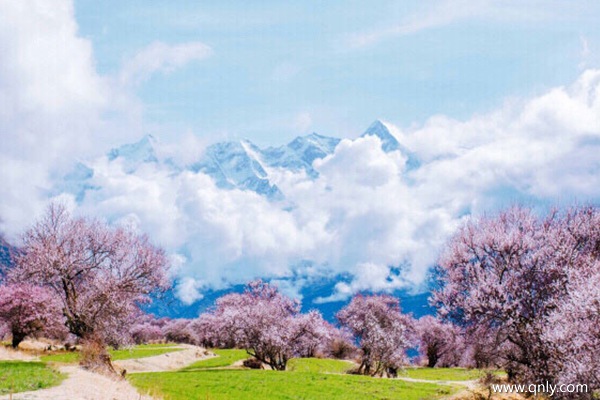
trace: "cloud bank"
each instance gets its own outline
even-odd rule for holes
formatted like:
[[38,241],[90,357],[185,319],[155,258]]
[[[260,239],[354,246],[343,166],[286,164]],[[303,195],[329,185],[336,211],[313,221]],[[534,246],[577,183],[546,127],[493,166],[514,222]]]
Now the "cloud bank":
[[3,190],[0,206],[0,230],[14,238],[31,220],[31,215],[37,215],[42,211],[56,181],[68,171],[76,159],[86,159],[102,153],[108,148],[139,138],[143,131],[143,106],[127,85],[145,80],[154,72],[169,72],[210,54],[210,49],[197,41],[170,46],[157,42],[140,51],[131,59],[125,61],[122,71],[115,76],[104,76],[97,73],[91,42],[81,37],[78,31],[73,2],[68,0],[47,1],[26,0],[22,1],[0,1],[0,166],[0,186]]
[[[373,136],[341,140],[333,154],[312,163],[319,176],[314,180],[304,173],[264,166],[270,182],[281,190],[285,199],[272,201],[251,191],[219,188],[208,175],[162,162],[143,163],[131,174],[121,161],[102,157],[89,164],[94,170],[93,185],[101,189],[88,191],[80,207],[80,212],[101,215],[113,221],[130,220],[179,257],[174,276],[181,281],[178,291],[180,298],[192,303],[207,288],[221,289],[257,277],[265,277],[304,285],[315,277],[347,276],[346,280],[337,284],[335,294],[321,301],[341,299],[361,290],[391,291],[400,288],[419,288],[446,240],[469,215],[491,212],[517,202],[542,207],[580,202],[597,202],[600,196],[600,72],[589,70],[570,86],[556,88],[535,98],[508,103],[496,111],[460,122],[443,116],[432,117],[420,128],[404,131],[388,123],[387,128],[407,150],[384,152],[379,137]],[[407,152],[419,160],[419,167],[409,166]]]
[[[385,124],[406,150],[383,152],[379,138],[372,136],[342,140],[332,154],[312,163],[318,177],[312,178],[302,171],[264,167],[270,183],[278,186],[283,199],[270,200],[252,191],[220,188],[209,175],[186,168],[200,157],[205,144],[191,135],[178,145],[153,143],[157,155],[154,161],[129,165],[124,159],[105,156],[110,148],[142,137],[142,106],[129,89],[157,72],[166,72],[210,55],[210,48],[198,42],[172,46],[155,42],[125,63],[118,76],[104,77],[95,72],[91,43],[78,36],[71,3],[1,2],[0,7],[0,44],[5,56],[0,63],[0,131],[2,135],[0,184],[5,191],[0,201],[1,230],[13,236],[33,221],[49,198],[59,198],[78,205],[75,212],[133,224],[170,252],[173,262],[173,276],[179,283],[176,294],[187,303],[199,299],[206,288],[221,289],[260,276],[286,283],[292,292],[316,277],[346,277],[326,301],[344,298],[357,291],[414,288],[422,284],[445,241],[469,215],[491,212],[517,201],[537,206],[599,201],[600,189],[600,71],[586,70],[575,82],[533,98],[510,102],[492,112],[461,121],[443,116],[433,116],[421,126],[403,130],[391,124]],[[77,201],[64,187],[64,176],[79,158],[94,172],[84,196]],[[409,155],[419,162],[411,166]]]

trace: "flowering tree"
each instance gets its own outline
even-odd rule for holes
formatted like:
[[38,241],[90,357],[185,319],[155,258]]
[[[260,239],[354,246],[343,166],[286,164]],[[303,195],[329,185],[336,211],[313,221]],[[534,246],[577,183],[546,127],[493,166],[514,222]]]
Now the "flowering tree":
[[167,341],[171,342],[192,344],[196,344],[198,340],[197,336],[193,327],[192,320],[180,318],[181,319],[176,319],[168,320],[165,324],[162,329],[163,336]]
[[504,366],[505,362],[503,356],[511,349],[511,344],[507,341],[499,330],[485,325],[481,325],[461,330],[461,336],[456,339],[462,341],[462,345],[457,345],[457,349],[462,349],[463,353],[460,361],[459,366],[467,368],[499,368]]
[[141,344],[160,341],[164,340],[163,328],[169,320],[165,318],[156,319],[152,314],[141,314],[131,326],[129,333],[133,342],[137,344]]
[[419,351],[420,355],[427,360],[427,367],[432,368],[436,366],[458,366],[461,362],[461,357],[464,350],[464,345],[461,340],[461,333],[459,328],[452,324],[443,322],[432,316],[428,315],[423,317],[416,321],[415,328]]
[[588,385],[591,390],[588,394],[578,394],[578,398],[595,398],[592,391],[600,392],[600,212],[596,209],[586,208],[569,212],[563,219],[560,230],[551,243],[559,264],[567,266],[566,294],[556,305],[547,320],[547,326],[552,328],[543,332],[543,338],[550,346],[553,372],[558,383],[567,384],[575,382]]
[[314,357],[319,354],[325,354],[328,350],[332,340],[335,336],[335,328],[330,324],[324,320],[320,312],[313,310],[305,314],[299,314],[293,320],[293,324],[292,331],[294,332],[293,336],[295,340],[293,344],[295,354],[300,357]]
[[369,374],[373,376],[386,374],[390,376],[396,375],[398,368],[407,362],[406,349],[410,347],[411,341],[412,318],[402,313],[400,307],[398,299],[388,295],[375,295],[371,296],[357,295],[336,315],[341,325],[348,328],[354,335],[362,352],[362,360],[358,370],[359,373]]
[[126,228],[111,228],[98,221],[82,218],[72,218],[63,206],[52,204],[43,218],[24,234],[22,252],[16,256],[16,266],[8,272],[11,281],[27,281],[48,287],[61,299],[63,314],[69,331],[86,342],[118,344],[128,338],[127,324],[135,313],[139,304],[150,301],[149,295],[157,289],[166,287],[167,260],[163,251],[151,244],[146,236],[141,236]]
[[[498,348],[502,349],[503,365],[511,379],[534,382],[557,381],[556,368],[563,363],[556,355],[557,344],[552,342],[546,333],[557,313],[565,312],[565,318],[573,318],[574,304],[582,298],[576,293],[589,290],[577,283],[594,275],[599,271],[600,245],[600,218],[597,208],[589,207],[570,210],[563,214],[554,212],[544,218],[538,218],[531,211],[515,207],[494,218],[483,218],[469,222],[451,240],[446,251],[440,260],[437,270],[441,286],[433,292],[432,300],[441,315],[460,324],[468,330],[483,327],[496,338]],[[591,313],[573,328],[592,323]],[[584,353],[591,354],[590,346],[579,346]],[[575,336],[562,334],[570,343]]]
[[325,354],[329,357],[340,359],[354,359],[358,350],[354,342],[354,339],[352,334],[347,328],[341,329],[334,328],[330,333],[329,347]]
[[544,339],[550,342],[552,346],[553,371],[557,378],[558,383],[568,384],[575,382],[588,385],[591,389],[600,390],[600,288],[598,284],[600,280],[600,273],[581,281],[574,287],[568,298],[549,318],[548,322],[552,329],[548,329],[544,334]]
[[196,325],[204,330],[213,332],[212,337],[204,338],[223,346],[245,348],[249,354],[262,362],[268,364],[273,370],[285,370],[288,360],[299,353],[300,347],[306,352],[315,349],[314,340],[321,335],[319,327],[308,327],[306,322],[318,320],[318,315],[314,313],[297,320],[300,307],[298,302],[294,301],[278,292],[277,288],[262,281],[258,280],[249,283],[243,293],[234,293],[223,296],[217,300],[215,310],[200,317]]
[[0,321],[4,321],[12,335],[12,345],[15,349],[27,336],[33,336],[44,333],[50,336],[57,336],[65,333],[63,317],[60,311],[60,304],[54,295],[46,289],[42,287],[25,284],[10,284],[0,286]]
[[232,326],[232,321],[222,321],[219,316],[212,312],[207,312],[200,315],[197,319],[192,322],[191,327],[195,333],[199,344],[205,347],[228,348],[233,348],[236,346],[235,339],[235,335],[226,331],[226,327]]

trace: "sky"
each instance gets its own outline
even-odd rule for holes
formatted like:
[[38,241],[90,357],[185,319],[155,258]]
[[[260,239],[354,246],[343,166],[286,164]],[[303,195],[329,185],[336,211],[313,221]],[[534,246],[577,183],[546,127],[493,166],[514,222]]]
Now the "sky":
[[[330,297],[335,300],[360,290],[388,290],[421,285],[445,242],[467,216],[492,212],[518,201],[537,207],[599,201],[600,189],[600,4],[596,1],[410,1],[246,2],[136,1],[0,0],[0,187],[0,230],[13,242],[53,198],[71,202],[74,213],[97,216],[115,222],[132,221],[171,254],[180,297],[189,303],[202,296],[202,290],[227,287],[260,276],[278,280],[292,294],[316,276],[349,276]],[[169,169],[167,157],[185,164],[200,158],[209,142],[247,138],[260,146],[279,145],[311,132],[343,138],[335,153],[315,163],[318,179],[284,171],[268,171],[287,199],[278,204],[247,191],[221,189],[206,175]],[[104,156],[110,148],[138,140],[149,133],[160,141],[161,162],[130,173]],[[358,137],[375,120],[381,118],[404,146],[419,157],[422,166],[408,173],[405,154],[382,152],[376,139]],[[55,188],[78,160],[95,169],[93,184],[100,188],[79,202]],[[397,266],[406,264],[406,271],[398,275]]]
[[531,95],[574,80],[581,70],[598,62],[600,34],[597,24],[600,8],[596,1],[379,1],[369,4],[360,1],[296,2],[263,1],[259,2],[232,1],[210,2],[105,1],[100,8],[94,0],[75,1],[75,16],[81,36],[91,41],[97,71],[102,74],[117,74],[133,59],[154,44],[162,43],[170,47],[193,42],[208,47],[176,66],[160,68],[137,84],[136,92],[144,103],[145,119],[149,129],[161,132],[191,130],[197,134],[249,138],[262,144],[280,144],[298,135],[317,131],[322,134],[341,137],[356,136],[378,117],[404,127],[421,123],[430,116],[440,114],[461,118],[493,109],[508,97]]

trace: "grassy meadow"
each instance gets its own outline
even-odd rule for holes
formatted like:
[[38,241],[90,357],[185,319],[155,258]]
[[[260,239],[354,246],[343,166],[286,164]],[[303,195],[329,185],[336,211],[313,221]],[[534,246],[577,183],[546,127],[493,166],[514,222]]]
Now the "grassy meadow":
[[203,370],[230,366],[239,361],[244,360],[250,357],[246,351],[247,350],[235,349],[212,349],[211,351],[217,355],[217,357],[210,358],[196,362],[183,369],[183,371],[188,371]]
[[41,362],[7,361],[0,361],[0,395],[36,390],[58,385],[66,376]]
[[[111,348],[109,352],[113,361],[129,359],[150,357],[173,352],[180,351],[183,349],[173,344],[145,344],[117,350]],[[76,351],[59,351],[52,354],[43,355],[39,358],[44,362],[62,363],[67,364],[78,363],[80,359],[80,354]]]
[[[418,379],[436,381],[462,381],[477,380],[483,377],[486,371],[477,369],[455,368],[407,368],[404,370],[399,372],[399,377],[404,377],[414,379]],[[502,371],[494,371],[495,374],[501,375]]]
[[223,370],[187,371],[153,373],[129,374],[129,380],[142,392],[159,396],[166,400],[203,399],[235,399],[244,400],[267,399],[328,399],[332,400],[393,399],[411,400],[430,399],[440,399],[453,393],[456,389],[452,387],[439,385],[432,383],[417,383],[388,379],[380,379],[362,376],[307,372],[221,369]]
[[354,365],[349,361],[310,358],[290,360],[287,371],[251,370],[227,367],[248,357],[244,350],[229,350],[215,349],[217,357],[200,361],[181,370],[173,372],[137,373],[128,375],[129,381],[142,392],[151,394],[165,400],[202,399],[301,399],[350,399],[401,399],[406,400],[441,399],[458,391],[459,387],[432,383],[410,382],[391,379],[381,379],[362,376],[344,374]]

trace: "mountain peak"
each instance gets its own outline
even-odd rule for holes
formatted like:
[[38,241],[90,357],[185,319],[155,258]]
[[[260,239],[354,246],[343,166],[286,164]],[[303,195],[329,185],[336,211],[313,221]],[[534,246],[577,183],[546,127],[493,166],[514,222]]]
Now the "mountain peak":
[[117,158],[123,158],[127,164],[127,170],[130,172],[136,169],[139,164],[149,162],[158,162],[154,147],[156,141],[152,135],[148,134],[137,142],[130,144],[126,144],[110,150],[107,155],[109,161],[115,160]]
[[386,123],[378,119],[379,120],[374,121],[360,137],[371,136],[375,136],[379,137],[382,143],[382,149],[386,152],[397,150],[401,147],[397,139],[388,127]]

